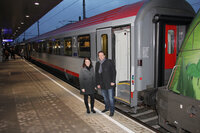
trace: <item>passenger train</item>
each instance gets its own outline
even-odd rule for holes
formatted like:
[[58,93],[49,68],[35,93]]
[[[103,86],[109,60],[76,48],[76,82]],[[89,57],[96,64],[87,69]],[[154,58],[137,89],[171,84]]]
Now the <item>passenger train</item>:
[[[161,125],[172,131],[165,123],[170,121],[166,118],[165,109],[168,107],[159,108],[165,105],[168,94],[161,91],[159,87],[167,85],[169,78],[171,82],[170,76],[176,63],[177,57],[180,52],[183,41],[190,23],[195,15],[193,8],[184,0],[145,0],[132,4],[123,6],[106,12],[80,21],[75,23],[66,25],[60,28],[31,39],[25,41],[26,57],[32,60],[40,63],[57,70],[65,75],[67,80],[76,86],[79,86],[79,72],[81,68],[84,57],[90,57],[94,66],[98,59],[97,55],[98,51],[102,50],[108,59],[112,59],[115,63],[117,72],[115,94],[115,99],[132,107],[137,112],[137,106],[142,102],[151,106],[156,104],[156,93],[159,89],[158,101],[162,101],[157,105],[158,110],[161,110],[159,114]],[[171,126],[178,127],[177,129],[186,128],[171,122]],[[175,82],[167,86],[171,87],[175,85]],[[183,70],[177,67],[176,71]],[[161,93],[166,98],[162,99]],[[179,76],[173,76],[175,80]],[[175,89],[175,93],[180,91]],[[97,93],[101,94],[100,89]],[[189,70],[190,65],[187,65]],[[188,63],[186,60],[184,63]],[[184,69],[183,71],[188,71]]]

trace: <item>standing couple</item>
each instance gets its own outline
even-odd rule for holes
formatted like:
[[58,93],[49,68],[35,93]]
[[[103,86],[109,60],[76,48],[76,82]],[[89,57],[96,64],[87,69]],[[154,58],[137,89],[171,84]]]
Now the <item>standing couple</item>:
[[94,109],[94,97],[95,89],[101,89],[102,95],[104,97],[105,109],[101,111],[104,113],[110,110],[110,116],[112,117],[114,114],[115,107],[114,106],[114,90],[115,86],[116,72],[114,63],[110,60],[105,58],[105,55],[103,51],[99,51],[98,54],[99,61],[96,63],[95,72],[94,74],[94,68],[93,68],[91,60],[88,58],[84,58],[83,64],[83,68],[81,69],[79,78],[80,82],[80,90],[83,95],[84,93],[84,101],[87,111],[87,113],[90,113],[90,111],[88,103],[88,96],[90,96],[91,108],[91,112],[96,113],[96,112]]

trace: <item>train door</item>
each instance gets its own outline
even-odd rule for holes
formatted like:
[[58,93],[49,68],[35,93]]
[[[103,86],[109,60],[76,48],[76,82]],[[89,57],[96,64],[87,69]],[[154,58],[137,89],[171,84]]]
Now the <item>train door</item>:
[[166,84],[167,83],[172,70],[176,63],[177,49],[177,26],[175,25],[167,25],[166,23],[165,28],[165,63],[164,70],[165,68],[165,72],[164,76],[165,74],[164,84]]
[[[106,58],[110,59],[114,59],[112,57],[112,29],[110,28],[106,28],[104,29],[98,29],[97,32],[97,54],[99,51],[103,51],[105,54]],[[98,93],[101,94],[101,90],[99,89],[98,88]],[[97,57],[98,59],[98,54]]]
[[98,29],[97,32],[97,54],[99,50],[100,51],[103,51],[108,59],[113,59],[112,56],[113,55],[112,52],[113,51],[112,48],[112,29],[110,28],[107,28],[103,29]]
[[117,74],[116,81],[116,85],[115,98],[126,103],[130,104],[130,93],[131,95],[130,88],[130,27],[123,27],[115,29],[114,29],[115,43],[115,61]]

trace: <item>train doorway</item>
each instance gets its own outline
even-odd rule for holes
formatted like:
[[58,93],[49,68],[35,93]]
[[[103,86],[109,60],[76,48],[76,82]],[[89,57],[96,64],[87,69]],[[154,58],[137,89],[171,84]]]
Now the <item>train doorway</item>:
[[181,46],[185,36],[187,27],[188,27],[192,19],[193,18],[187,17],[182,17],[168,16],[156,15],[153,20],[155,24],[155,59],[154,70],[155,74],[154,79],[154,88],[158,88],[158,87],[167,85],[169,79],[174,67],[176,64],[176,60]]
[[113,28],[113,32],[115,40],[114,44],[115,48],[115,61],[117,74],[116,78],[116,82],[115,97],[116,99],[124,102],[128,104],[130,104],[131,91],[130,90],[130,52],[130,27],[128,26],[126,27],[122,27],[114,29]]

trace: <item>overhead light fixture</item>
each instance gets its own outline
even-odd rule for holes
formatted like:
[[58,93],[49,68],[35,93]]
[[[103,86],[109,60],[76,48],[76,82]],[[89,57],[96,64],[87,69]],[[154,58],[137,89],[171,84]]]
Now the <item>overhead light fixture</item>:
[[20,27],[17,28],[20,29]]
[[13,42],[13,39],[4,39],[1,41],[6,42]]
[[24,17],[28,18],[31,16],[27,15]]
[[37,6],[39,5],[39,2],[37,2],[33,3]]
[[25,22],[21,22],[22,26],[24,23]]

